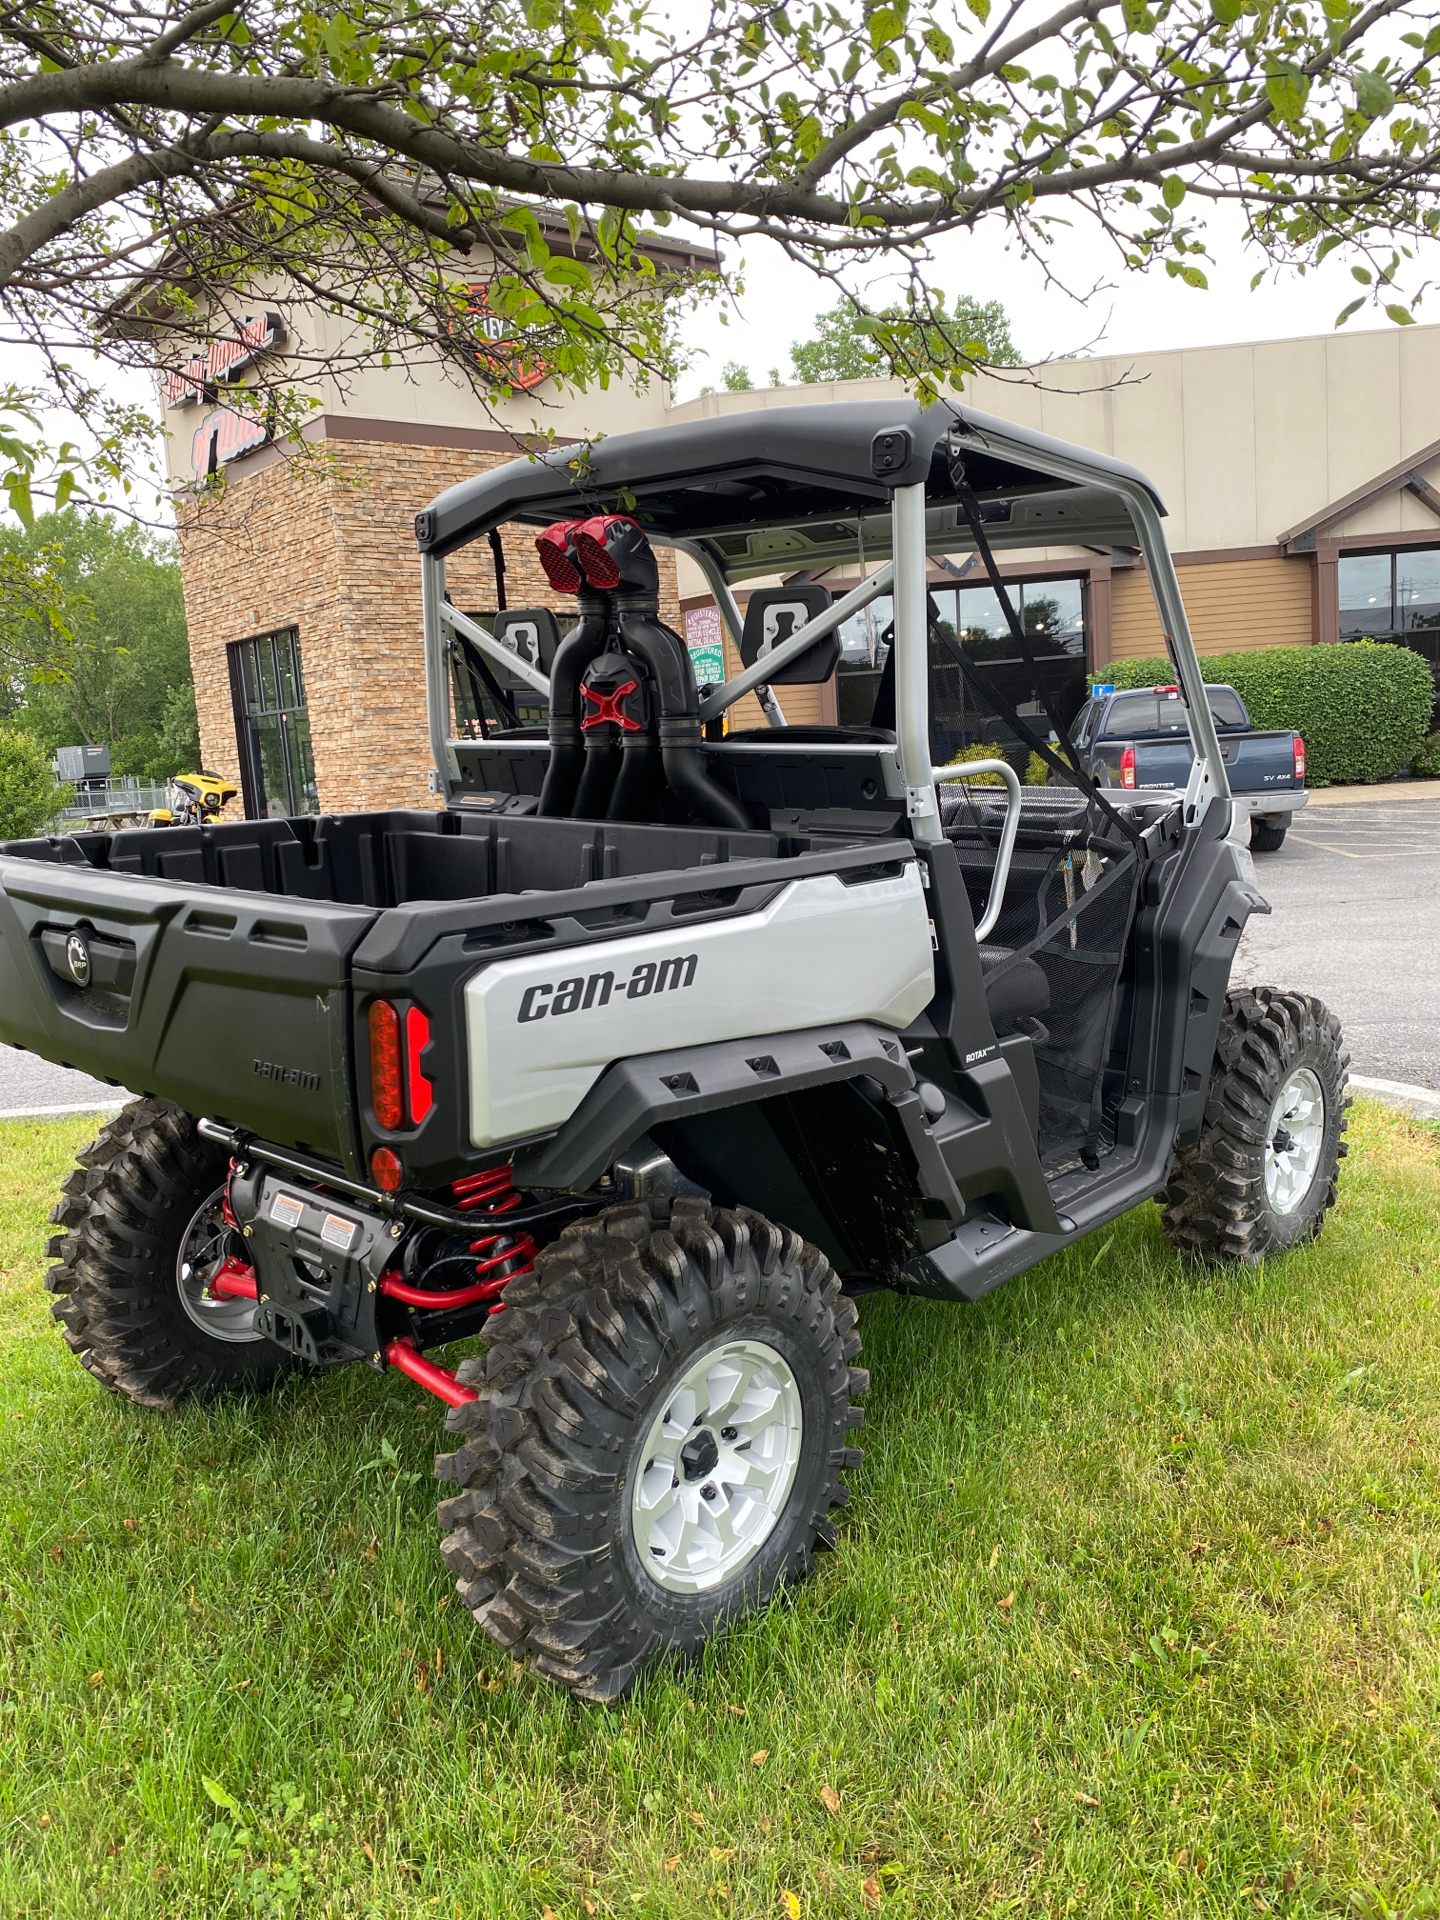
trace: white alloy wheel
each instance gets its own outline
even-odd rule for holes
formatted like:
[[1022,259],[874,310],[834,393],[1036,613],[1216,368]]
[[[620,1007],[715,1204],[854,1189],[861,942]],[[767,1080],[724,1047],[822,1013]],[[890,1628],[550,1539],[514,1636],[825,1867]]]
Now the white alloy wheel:
[[1325,1132],[1326,1114],[1324,1093],[1318,1077],[1308,1066],[1295,1069],[1285,1082],[1273,1106],[1267,1126],[1264,1159],[1264,1180],[1267,1203],[1276,1215],[1293,1213],[1310,1191],[1319,1168]]
[[794,1485],[801,1454],[803,1423],[800,1389],[788,1362],[772,1347],[758,1340],[735,1340],[709,1349],[695,1360],[670,1389],[638,1455],[631,1502],[633,1536],[639,1560],[658,1585],[674,1593],[695,1594],[713,1589],[736,1577],[758,1553],[778,1522]]

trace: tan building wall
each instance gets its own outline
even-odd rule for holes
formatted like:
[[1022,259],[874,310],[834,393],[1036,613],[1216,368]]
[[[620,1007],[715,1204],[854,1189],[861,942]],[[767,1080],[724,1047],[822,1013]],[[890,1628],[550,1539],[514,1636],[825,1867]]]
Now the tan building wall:
[[[974,376],[965,382],[961,403],[1131,463],[1152,481],[1167,506],[1166,538],[1176,554],[1273,545],[1282,531],[1440,438],[1440,326],[1428,325],[1126,355],[1105,355]],[[671,409],[670,419],[902,395],[900,381],[871,380],[707,395]],[[1440,520],[1415,496],[1393,496],[1373,507],[1346,531],[1440,533]]]
[[[1272,557],[1210,560],[1180,565],[1178,578],[1197,652],[1208,653],[1310,644],[1312,636],[1312,568],[1306,559],[1276,555]],[[1148,575],[1139,567],[1111,571],[1111,659],[1121,659],[1161,655],[1166,651]]]

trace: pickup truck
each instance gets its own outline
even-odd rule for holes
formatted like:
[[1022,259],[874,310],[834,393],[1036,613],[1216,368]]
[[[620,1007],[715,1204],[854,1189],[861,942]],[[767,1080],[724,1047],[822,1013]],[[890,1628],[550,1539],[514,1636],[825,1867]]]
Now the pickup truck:
[[[1083,767],[1100,785],[1125,790],[1183,790],[1190,777],[1193,758],[1185,704],[1178,686],[1119,691],[1112,685],[1096,685],[1070,731]],[[1305,741],[1292,731],[1255,731],[1243,702],[1232,687],[1218,684],[1207,686],[1208,703],[1217,729],[1234,809],[1250,815],[1252,850],[1272,852],[1282,846],[1293,812],[1307,805]]]
[[[1340,1024],[1313,998],[1266,987],[1226,991],[1244,923],[1267,907],[1236,856],[1222,749],[1204,697],[1153,488],[1123,464],[955,407],[884,402],[700,420],[491,468],[442,494],[415,519],[436,809],[225,821],[0,843],[0,1039],[134,1090],[61,1185],[46,1281],[66,1344],[103,1389],[158,1410],[345,1364],[401,1372],[447,1404],[441,1551],[462,1602],[491,1641],[586,1701],[615,1702],[666,1655],[695,1659],[710,1636],[800,1578],[834,1541],[863,1414],[857,1297],[877,1289],[971,1302],[1142,1202],[1164,1196],[1163,1230],[1189,1258],[1255,1262],[1312,1238],[1334,1202],[1348,1099]],[[1045,745],[978,657],[927,619],[926,553],[979,552],[1014,632],[1020,629],[991,548],[1139,540],[1191,699],[1194,764],[1185,792],[1107,792],[1070,766],[1066,784],[1025,790],[1004,758],[936,771],[958,702],[985,698],[1034,752]],[[836,629],[893,585],[894,642],[857,723],[723,731],[724,713],[758,684],[822,684],[836,670]],[[446,558],[514,526],[538,555],[554,604],[499,610],[488,629],[446,595]],[[702,695],[685,642],[659,618],[662,549],[697,562],[748,666]],[[547,724],[467,731],[452,676],[458,639],[544,700]],[[858,585],[834,598],[808,575],[854,565]]]

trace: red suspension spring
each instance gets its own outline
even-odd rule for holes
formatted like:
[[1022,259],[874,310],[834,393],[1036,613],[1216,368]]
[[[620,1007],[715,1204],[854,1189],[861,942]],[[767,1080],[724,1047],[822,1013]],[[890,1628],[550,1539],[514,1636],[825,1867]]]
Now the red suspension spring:
[[497,1219],[497,1231],[482,1235],[471,1243],[469,1251],[476,1255],[476,1283],[458,1291],[438,1292],[412,1287],[392,1273],[381,1277],[380,1292],[411,1306],[445,1309],[489,1300],[492,1312],[500,1311],[500,1296],[510,1281],[531,1270],[537,1249],[528,1231],[506,1232],[497,1218],[521,1206],[522,1195],[514,1188],[511,1166],[503,1165],[457,1180],[450,1189],[457,1209],[477,1215],[477,1223]]

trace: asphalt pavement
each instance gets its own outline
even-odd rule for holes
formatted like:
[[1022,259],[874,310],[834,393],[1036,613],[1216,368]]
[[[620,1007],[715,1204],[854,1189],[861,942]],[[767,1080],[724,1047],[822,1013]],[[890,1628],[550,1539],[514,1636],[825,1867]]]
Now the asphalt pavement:
[[[1257,878],[1273,909],[1271,916],[1251,918],[1233,972],[1234,983],[1292,987],[1319,996],[1341,1017],[1356,1074],[1440,1090],[1440,797],[1351,801],[1343,805],[1316,800],[1299,814],[1279,852],[1255,856]],[[121,1091],[22,1052],[0,1046],[0,1116],[38,1109],[111,1109],[125,1097]]]
[[1288,986],[1320,997],[1341,1018],[1356,1074],[1440,1090],[1440,801],[1436,799],[1368,800],[1339,805],[1316,799],[1297,816],[1279,852],[1255,855],[1256,877],[1274,911],[1250,920],[1231,976],[1234,984]]

